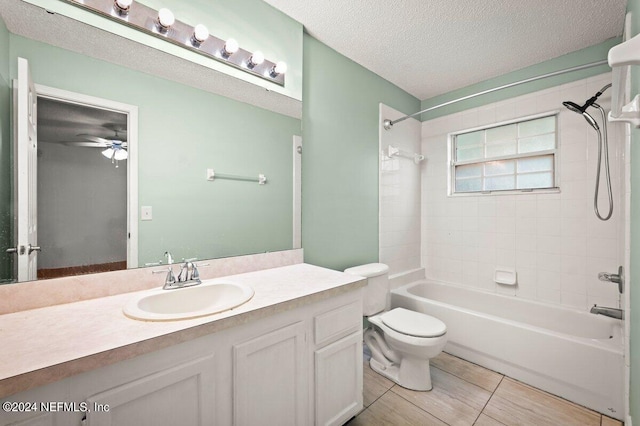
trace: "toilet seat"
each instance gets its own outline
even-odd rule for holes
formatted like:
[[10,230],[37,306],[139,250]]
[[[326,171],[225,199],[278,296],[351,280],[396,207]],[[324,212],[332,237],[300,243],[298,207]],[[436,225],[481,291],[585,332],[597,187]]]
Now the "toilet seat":
[[446,333],[446,325],[440,320],[431,316],[418,312],[412,311],[402,308],[396,308],[380,315],[380,319],[384,325],[397,332],[405,335],[422,338],[430,338],[442,336]]

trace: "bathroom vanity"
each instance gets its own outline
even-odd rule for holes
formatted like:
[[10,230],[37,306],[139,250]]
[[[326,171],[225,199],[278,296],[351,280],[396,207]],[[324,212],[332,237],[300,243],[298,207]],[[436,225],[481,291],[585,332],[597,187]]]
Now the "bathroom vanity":
[[256,295],[248,302],[232,310],[210,316],[180,321],[158,322],[137,321],[123,316],[122,307],[137,294],[131,293],[3,315],[0,378],[0,396],[2,403],[15,402],[8,410],[0,411],[0,425],[18,423],[22,425],[297,425],[341,425],[362,409],[362,291],[365,281],[360,278],[305,264],[283,267],[224,277],[228,280],[252,286]]

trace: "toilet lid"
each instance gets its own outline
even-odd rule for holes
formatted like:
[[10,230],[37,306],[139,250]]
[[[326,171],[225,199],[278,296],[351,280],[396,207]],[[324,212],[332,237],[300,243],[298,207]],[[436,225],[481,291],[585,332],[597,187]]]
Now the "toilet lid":
[[402,308],[397,308],[385,313],[380,317],[383,323],[395,331],[404,334],[417,337],[437,337],[446,334],[446,326],[441,320],[422,313],[412,311]]

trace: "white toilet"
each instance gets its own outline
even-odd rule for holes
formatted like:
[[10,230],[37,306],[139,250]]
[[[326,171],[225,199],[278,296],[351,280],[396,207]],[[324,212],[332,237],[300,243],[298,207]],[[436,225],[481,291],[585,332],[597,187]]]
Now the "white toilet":
[[363,312],[371,326],[364,332],[364,339],[372,354],[370,365],[372,369],[403,387],[414,390],[427,391],[432,389],[429,360],[439,354],[443,349],[447,340],[445,324],[438,319],[425,314],[401,308],[388,309],[389,291],[388,266],[379,262],[346,269],[345,273],[366,277],[368,282],[365,288]]

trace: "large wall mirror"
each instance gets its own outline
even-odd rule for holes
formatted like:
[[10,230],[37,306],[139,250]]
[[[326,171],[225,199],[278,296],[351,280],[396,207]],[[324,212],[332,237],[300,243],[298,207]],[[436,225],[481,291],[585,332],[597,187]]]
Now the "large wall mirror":
[[[0,196],[3,200],[2,229],[0,236],[0,282],[6,283],[26,280],[25,275],[18,279],[18,254],[5,249],[20,248],[15,229],[21,217],[30,215],[37,222],[37,240],[32,244],[38,279],[145,266],[165,260],[163,254],[169,250],[175,259],[190,258],[206,259],[297,248],[300,243],[300,205],[301,121],[297,117],[238,101],[78,52],[100,43],[79,36],[85,47],[74,51],[58,47],[53,39],[49,43],[9,33],[0,36],[0,64],[9,70],[1,81],[0,101],[2,105],[0,159]],[[16,201],[18,173],[28,173],[15,163],[14,128],[20,120],[11,81],[19,77],[18,57],[27,59],[38,102],[36,167],[37,185],[35,210],[22,211]],[[42,20],[42,9],[26,8],[37,14],[33,19]],[[265,175],[266,184],[259,184],[258,175]],[[139,60],[155,60],[152,54]],[[212,181],[207,169],[216,172]],[[102,37],[98,29],[92,35]]]

